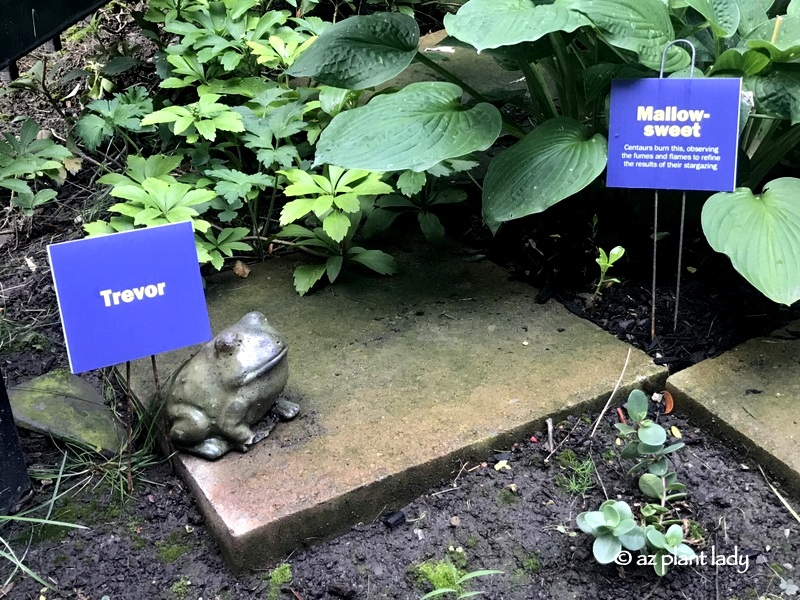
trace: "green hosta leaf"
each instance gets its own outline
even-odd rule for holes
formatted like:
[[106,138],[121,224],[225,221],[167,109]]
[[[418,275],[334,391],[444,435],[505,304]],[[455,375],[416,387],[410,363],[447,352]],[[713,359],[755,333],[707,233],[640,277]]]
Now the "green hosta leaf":
[[767,297],[776,302],[789,305],[800,299],[800,196],[800,178],[779,178],[765,185],[762,195],[754,195],[748,188],[740,188],[733,192],[713,194],[706,202],[702,211],[702,228],[713,250],[726,254],[731,260],[734,267],[742,276]]
[[393,171],[404,170],[423,171],[448,158],[455,158],[476,150],[485,150],[498,138],[501,126],[501,115],[495,107],[487,103],[480,103],[468,109],[460,104],[462,89],[453,84],[441,82],[424,82],[411,84],[396,93],[376,96],[367,105],[338,114],[322,133],[318,144],[315,164],[331,164],[345,167],[378,171]]
[[769,20],[766,10],[763,3],[751,0],[737,0],[740,16],[738,31],[741,36],[747,35],[754,29],[763,23]]
[[766,51],[773,62],[794,62],[800,55],[800,14],[783,16],[777,37],[773,43],[772,39],[775,29],[776,19],[764,22],[749,33],[743,42],[750,48]]
[[393,257],[379,250],[366,250],[360,247],[354,247],[349,250],[348,256],[349,260],[360,264],[382,275],[391,275],[397,272],[397,266]]
[[491,163],[484,182],[483,205],[484,220],[495,232],[502,222],[541,212],[560,201],[578,192],[596,178],[604,170],[607,160],[607,141],[600,133],[592,136],[588,130],[578,122],[567,118],[555,118],[542,124],[513,146],[496,156]]
[[323,221],[323,229],[334,242],[341,242],[346,236],[350,227],[350,220],[344,212],[333,210]]
[[297,77],[306,76],[330,86],[349,89],[365,89],[387,81],[402,72],[412,61],[416,55],[419,38],[419,27],[413,18],[397,13],[378,13],[371,15],[350,17],[328,28],[293,64],[287,71],[289,75]]
[[664,493],[664,486],[661,478],[650,473],[646,473],[641,476],[638,483],[640,491],[649,497],[661,500]]
[[739,3],[735,0],[685,0],[686,3],[702,15],[709,23],[716,36],[725,38],[730,37],[736,32],[739,26],[740,18]]
[[793,125],[800,122],[800,65],[790,64],[774,64],[767,75],[758,75],[747,79],[748,86],[754,91],[757,108],[762,112],[771,114],[784,119],[789,119]]
[[[602,38],[613,46],[636,53],[641,63],[654,70],[660,70],[663,50],[666,44],[675,39],[674,32],[666,3],[661,0],[574,0],[571,8],[587,17],[597,29]],[[676,44],[668,50],[664,68],[667,73],[689,67],[691,61],[688,52]]]
[[660,447],[666,440],[666,432],[663,427],[655,423],[648,423],[640,427],[637,432],[638,439],[643,443],[653,447]]
[[475,47],[478,51],[534,41],[550,33],[557,31],[571,32],[582,26],[591,24],[589,20],[581,14],[570,9],[573,0],[557,0],[551,4],[535,4],[529,0],[471,0],[460,7],[456,14],[445,14],[444,23],[448,34]]
[[295,269],[293,278],[294,282],[294,286],[299,295],[303,296],[319,281],[326,272],[326,265],[304,265]]
[[761,52],[754,50],[747,50],[743,53],[738,49],[729,49],[719,56],[711,69],[710,74],[712,74],[726,71],[740,73],[746,76],[756,75],[765,69],[770,63],[770,59]]
[[613,562],[622,550],[621,542],[615,537],[611,535],[604,535],[595,539],[593,546],[593,554],[597,562],[601,564],[609,564]]

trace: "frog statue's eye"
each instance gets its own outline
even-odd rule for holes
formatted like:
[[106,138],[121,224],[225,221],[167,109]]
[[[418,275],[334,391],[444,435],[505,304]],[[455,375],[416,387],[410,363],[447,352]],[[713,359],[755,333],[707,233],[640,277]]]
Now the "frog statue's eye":
[[237,335],[232,333],[222,335],[218,336],[214,343],[215,350],[217,354],[224,353],[229,354],[233,353],[239,344],[239,339]]

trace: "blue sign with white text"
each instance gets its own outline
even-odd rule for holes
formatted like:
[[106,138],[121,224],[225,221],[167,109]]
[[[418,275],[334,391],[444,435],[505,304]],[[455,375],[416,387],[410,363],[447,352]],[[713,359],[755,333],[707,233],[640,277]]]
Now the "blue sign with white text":
[[607,187],[685,190],[731,191],[735,188],[741,90],[741,79],[726,78],[652,79],[613,80],[611,91],[607,180]]
[[189,221],[49,245],[48,251],[66,342],[71,371],[77,373],[144,357],[207,341],[212,337],[197,256],[192,225]]

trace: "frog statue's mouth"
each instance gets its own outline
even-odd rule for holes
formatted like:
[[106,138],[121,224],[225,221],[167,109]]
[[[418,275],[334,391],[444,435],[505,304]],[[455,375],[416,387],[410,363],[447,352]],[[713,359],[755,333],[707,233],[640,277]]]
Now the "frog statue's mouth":
[[288,352],[288,347],[283,345],[277,354],[273,355],[269,360],[260,364],[257,364],[252,368],[244,370],[244,374],[241,381],[241,385],[246,385],[270,371],[282,361],[286,356]]

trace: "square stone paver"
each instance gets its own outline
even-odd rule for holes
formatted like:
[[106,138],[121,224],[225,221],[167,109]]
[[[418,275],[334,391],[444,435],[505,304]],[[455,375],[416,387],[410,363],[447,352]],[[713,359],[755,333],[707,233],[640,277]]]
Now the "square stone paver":
[[[396,253],[401,273],[389,278],[357,273],[301,299],[291,287],[296,258],[278,258],[256,266],[246,280],[227,272],[211,278],[206,293],[215,333],[251,310],[261,310],[288,339],[290,376],[285,395],[301,404],[301,417],[278,425],[272,435],[245,454],[233,452],[215,463],[181,454],[176,461],[231,566],[238,571],[277,559],[302,546],[343,533],[355,523],[375,520],[386,510],[401,507],[437,481],[457,471],[461,462],[484,458],[493,449],[507,448],[549,416],[556,417],[604,402],[618,378],[630,347],[555,303],[535,304],[536,289],[508,279],[507,271],[487,261],[468,262],[451,250],[412,250],[410,241],[407,250]],[[656,388],[663,384],[667,372],[634,348],[624,380],[624,390],[647,380]],[[134,365],[134,388],[141,399],[154,394],[149,359]],[[164,379],[191,352],[191,348],[158,357],[159,369]]]

